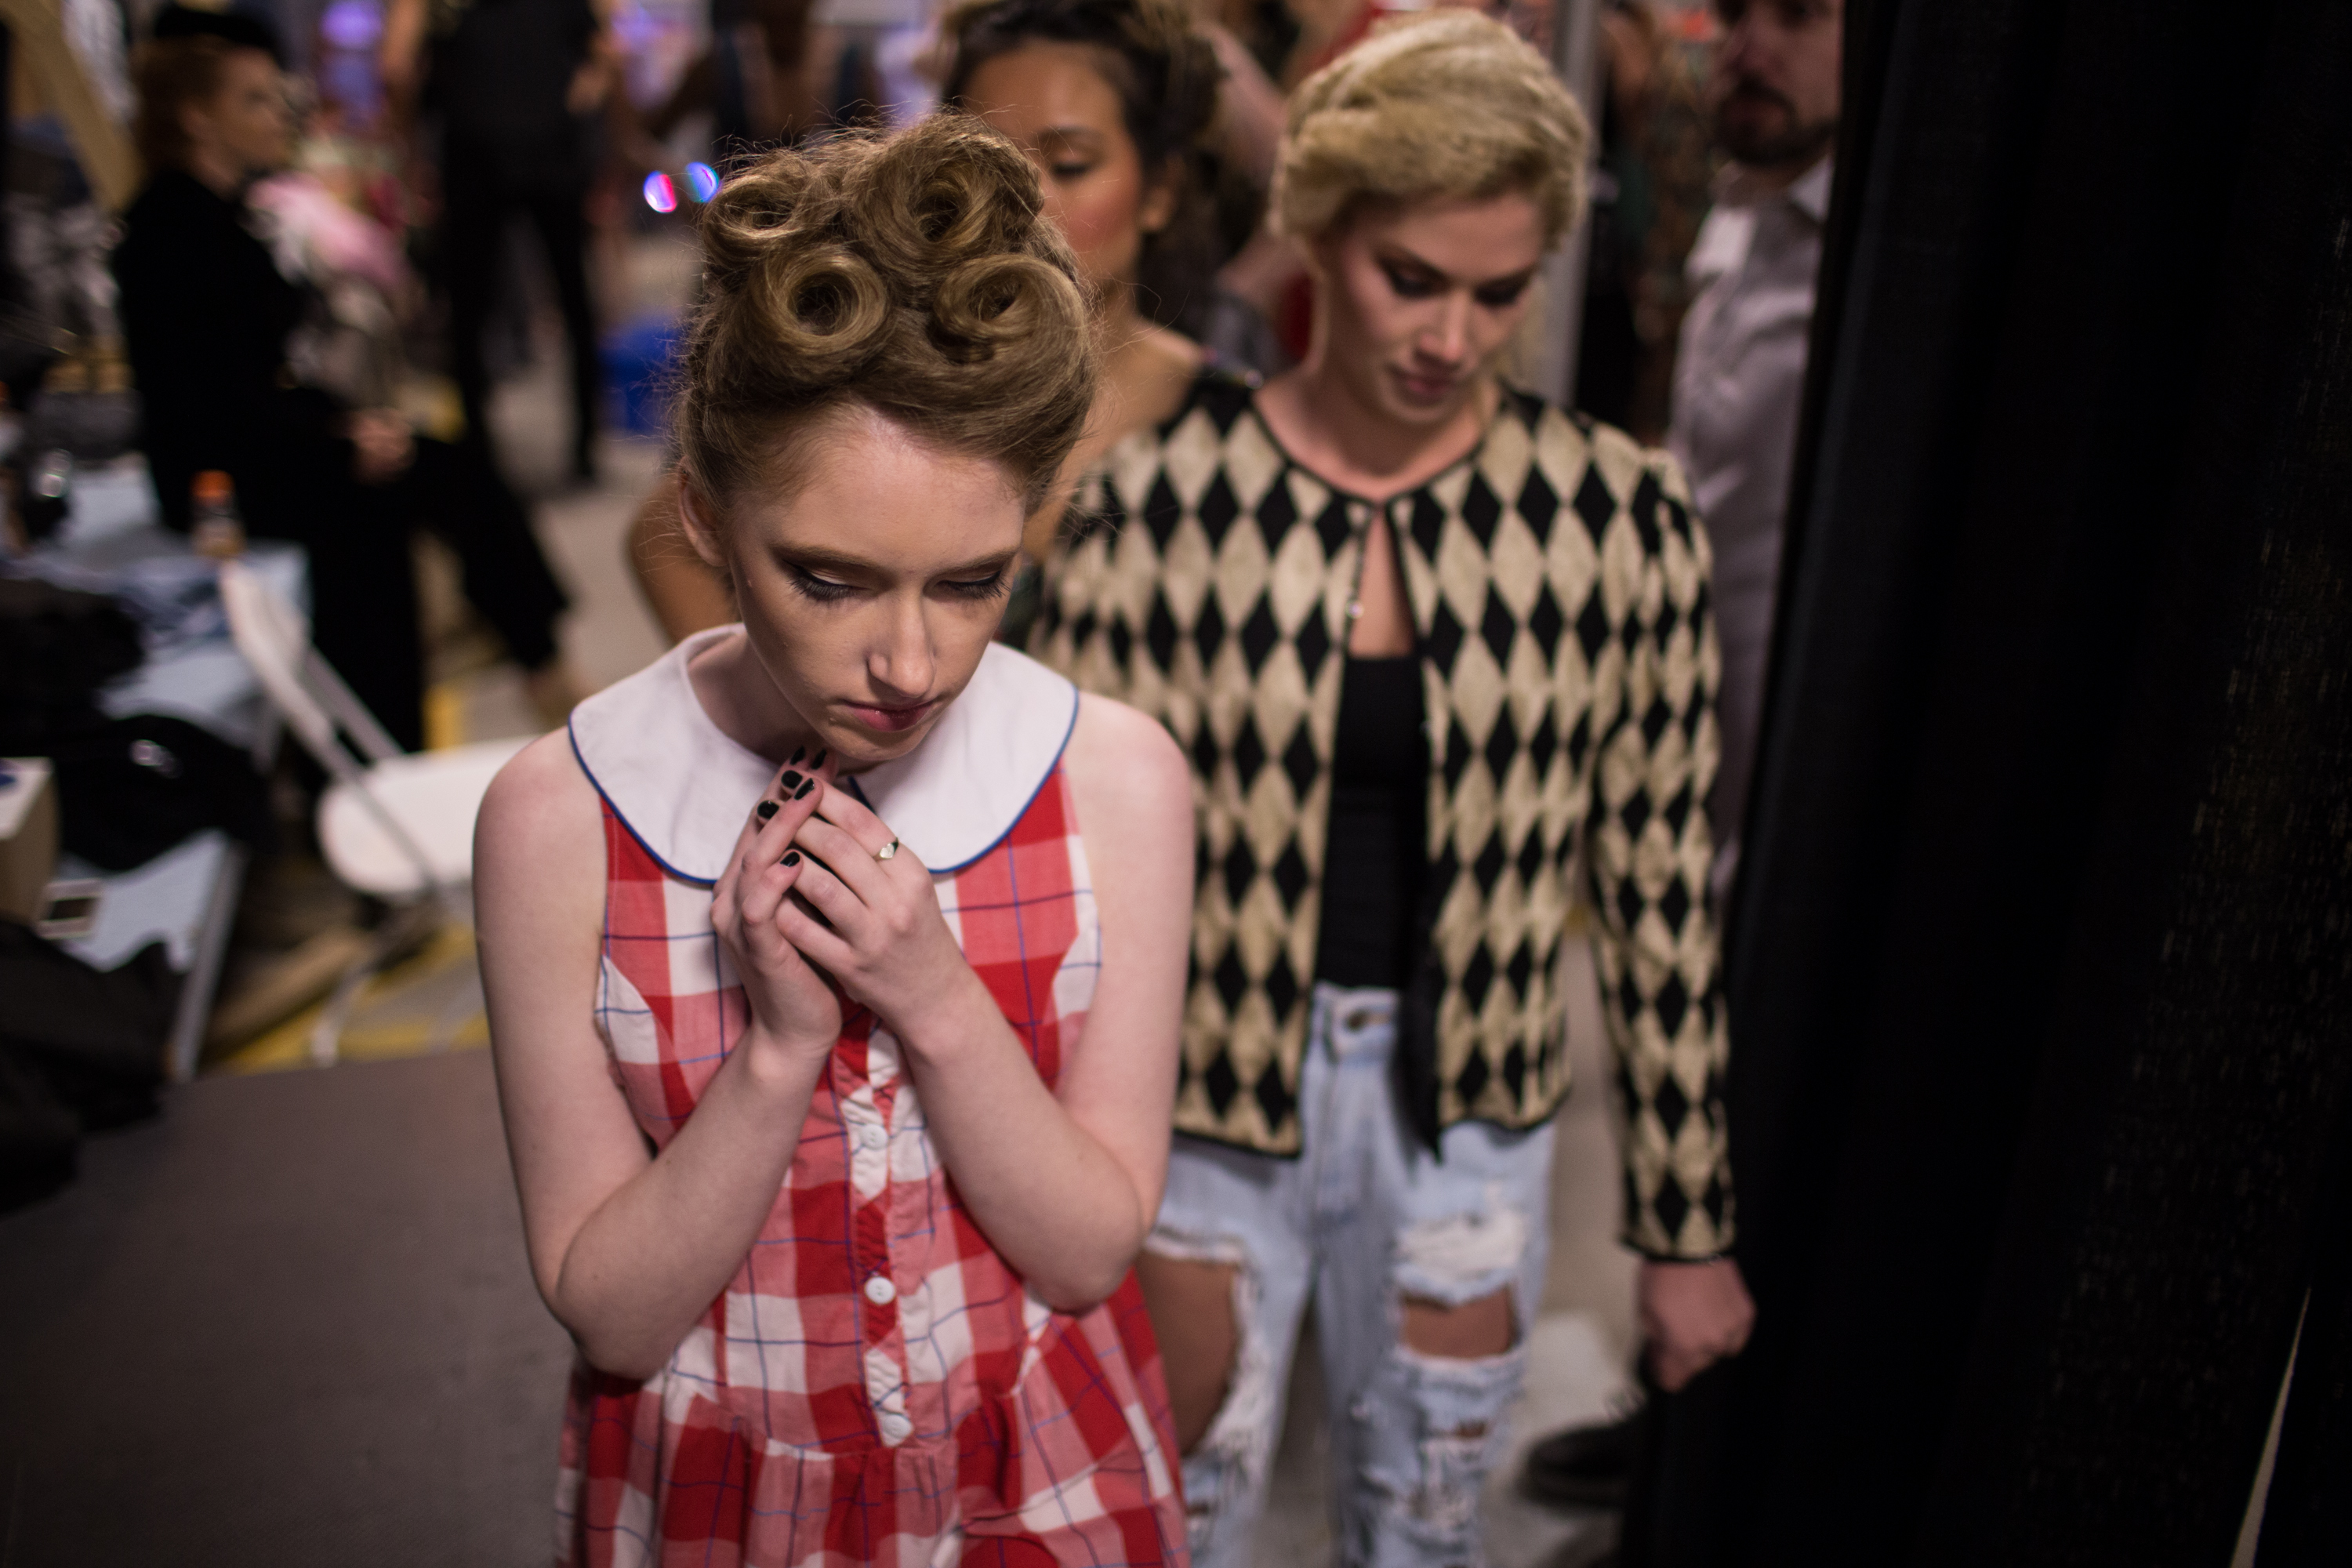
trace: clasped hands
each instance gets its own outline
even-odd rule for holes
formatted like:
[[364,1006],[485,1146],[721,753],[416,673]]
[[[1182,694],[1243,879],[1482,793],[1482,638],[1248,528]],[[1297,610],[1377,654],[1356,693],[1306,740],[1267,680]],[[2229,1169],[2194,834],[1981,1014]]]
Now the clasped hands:
[[712,921],[743,983],[754,1024],[751,1047],[796,1058],[830,1052],[843,1027],[842,996],[870,1010],[912,1049],[936,1037],[929,1022],[958,1007],[976,981],[940,910],[929,871],[911,852],[900,847],[887,860],[877,857],[896,837],[874,813],[837,783],[825,752],[806,760],[797,752],[754,807],[714,891]]

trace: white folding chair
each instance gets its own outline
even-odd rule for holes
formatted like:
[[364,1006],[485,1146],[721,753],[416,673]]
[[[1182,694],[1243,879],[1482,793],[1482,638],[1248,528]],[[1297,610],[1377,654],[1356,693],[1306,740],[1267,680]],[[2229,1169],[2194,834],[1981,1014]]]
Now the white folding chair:
[[267,695],[298,740],[333,780],[320,804],[316,822],[321,850],[331,868],[348,885],[394,906],[367,951],[341,977],[311,1036],[313,1059],[329,1063],[364,984],[393,956],[446,921],[470,923],[471,846],[475,819],[491,778],[530,739],[499,740],[425,753],[404,753],[310,644],[308,621],[295,605],[242,562],[230,559],[220,565],[220,588],[233,638]]

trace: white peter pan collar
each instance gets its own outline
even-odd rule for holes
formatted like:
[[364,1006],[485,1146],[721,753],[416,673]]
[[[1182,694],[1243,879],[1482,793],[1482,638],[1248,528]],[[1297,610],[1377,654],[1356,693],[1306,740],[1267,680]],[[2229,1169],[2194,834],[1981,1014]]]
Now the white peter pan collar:
[[[715,883],[752,807],[774,778],[779,766],[730,740],[708,718],[692,689],[688,662],[714,641],[740,632],[731,626],[695,635],[652,665],[577,705],[570,721],[570,737],[583,771],[630,831],[666,870],[690,881]],[[904,758],[867,770],[850,782],[903,843],[935,874],[961,869],[987,854],[1010,832],[1056,765],[1075,724],[1078,693],[1071,682],[1007,647],[991,644],[969,684],[919,747]]]

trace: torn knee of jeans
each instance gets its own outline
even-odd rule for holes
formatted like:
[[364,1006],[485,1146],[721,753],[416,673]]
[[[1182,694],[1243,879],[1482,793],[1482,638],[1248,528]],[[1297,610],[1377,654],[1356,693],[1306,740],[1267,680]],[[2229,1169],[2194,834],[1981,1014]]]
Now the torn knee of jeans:
[[1201,1464],[1232,1468],[1244,1484],[1264,1472],[1271,1458],[1276,1412],[1280,1392],[1272,1373],[1272,1358],[1259,1314],[1260,1289],[1255,1267],[1244,1244],[1235,1237],[1161,1227],[1155,1227],[1145,1247],[1155,1257],[1171,1261],[1214,1265],[1233,1269],[1231,1306],[1235,1344],[1223,1400],[1206,1430],[1184,1458],[1188,1466]]
[[1443,1307],[1459,1306],[1514,1286],[1530,1244],[1530,1225],[1524,1210],[1506,1201],[1502,1184],[1489,1184],[1481,1208],[1416,1223],[1397,1237],[1391,1273],[1393,1285],[1405,1297],[1423,1299]]

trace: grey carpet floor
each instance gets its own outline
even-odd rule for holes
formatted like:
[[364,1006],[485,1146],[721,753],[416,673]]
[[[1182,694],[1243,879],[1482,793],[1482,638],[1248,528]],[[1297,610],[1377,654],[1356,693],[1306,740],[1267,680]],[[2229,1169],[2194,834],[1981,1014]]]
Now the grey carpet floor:
[[550,1560],[556,1433],[570,1347],[530,1287],[486,1052],[200,1082],[173,1093],[160,1121],[90,1142],[79,1182],[46,1204],[0,1219],[0,1568],[56,1564],[321,1565],[528,1564]]

